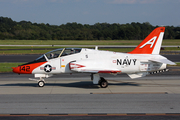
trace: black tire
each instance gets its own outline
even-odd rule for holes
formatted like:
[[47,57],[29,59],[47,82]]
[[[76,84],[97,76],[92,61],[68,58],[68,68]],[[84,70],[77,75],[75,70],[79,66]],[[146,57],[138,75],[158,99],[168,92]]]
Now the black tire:
[[39,87],[44,87],[45,84],[44,81],[39,81],[38,84]]
[[99,83],[99,84],[101,88],[105,88],[108,87],[108,82],[103,78],[102,77]]

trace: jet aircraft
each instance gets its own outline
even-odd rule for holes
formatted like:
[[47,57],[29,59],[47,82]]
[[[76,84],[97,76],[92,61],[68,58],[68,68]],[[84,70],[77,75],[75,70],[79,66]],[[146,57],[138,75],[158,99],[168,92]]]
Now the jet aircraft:
[[147,76],[145,75],[166,71],[166,64],[175,65],[175,63],[160,55],[159,54],[164,34],[165,27],[158,27],[151,32],[134,50],[128,53],[124,53],[109,51],[104,51],[100,50],[96,47],[95,49],[79,48],[63,48],[54,50],[44,54],[35,60],[31,62],[21,65],[12,69],[14,73],[23,74],[34,74],[34,77],[40,79],[29,79],[32,80],[36,80],[39,87],[43,87],[45,84],[44,78],[48,78],[55,74],[80,72],[81,73],[90,73],[93,84],[99,84],[103,88],[107,88],[108,84],[107,80],[100,76],[102,72],[115,75],[125,73],[132,79]]

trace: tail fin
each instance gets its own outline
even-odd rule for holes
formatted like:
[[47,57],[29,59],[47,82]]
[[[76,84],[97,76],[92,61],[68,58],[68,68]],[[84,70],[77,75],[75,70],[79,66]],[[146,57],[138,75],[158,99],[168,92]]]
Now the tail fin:
[[165,29],[165,27],[159,27],[155,29],[139,44],[132,52],[128,52],[131,54],[159,54],[163,38]]

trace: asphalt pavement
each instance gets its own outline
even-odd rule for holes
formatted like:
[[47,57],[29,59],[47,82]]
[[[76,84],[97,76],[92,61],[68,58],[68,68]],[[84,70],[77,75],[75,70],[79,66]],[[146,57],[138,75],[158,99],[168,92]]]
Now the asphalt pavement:
[[33,75],[20,75],[12,73],[8,73],[0,74],[0,119],[4,120],[11,119],[17,120],[26,119],[43,119],[47,120],[52,119],[66,119],[70,120],[79,119],[87,120],[92,119],[99,120],[106,119],[110,120],[111,119],[115,120],[122,119],[132,119],[137,120],[141,119],[152,120],[175,120],[180,119],[180,100],[180,75],[178,71],[179,69],[172,68],[173,71],[170,72],[152,75],[139,79],[132,80],[128,78],[128,76],[124,74],[115,76],[111,76],[106,74],[105,76],[109,83],[108,88],[101,88],[97,85],[93,85],[90,79],[89,74],[75,74],[71,75],[67,74],[56,75],[51,78],[47,79],[46,85],[42,88],[37,86],[37,82],[33,81],[28,81],[28,77],[33,77]]

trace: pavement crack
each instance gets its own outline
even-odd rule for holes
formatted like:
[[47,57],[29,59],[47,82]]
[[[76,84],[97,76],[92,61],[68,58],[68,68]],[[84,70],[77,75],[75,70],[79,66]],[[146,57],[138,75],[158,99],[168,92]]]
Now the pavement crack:
[[111,91],[109,87],[108,88],[111,94],[113,94],[113,92]]

